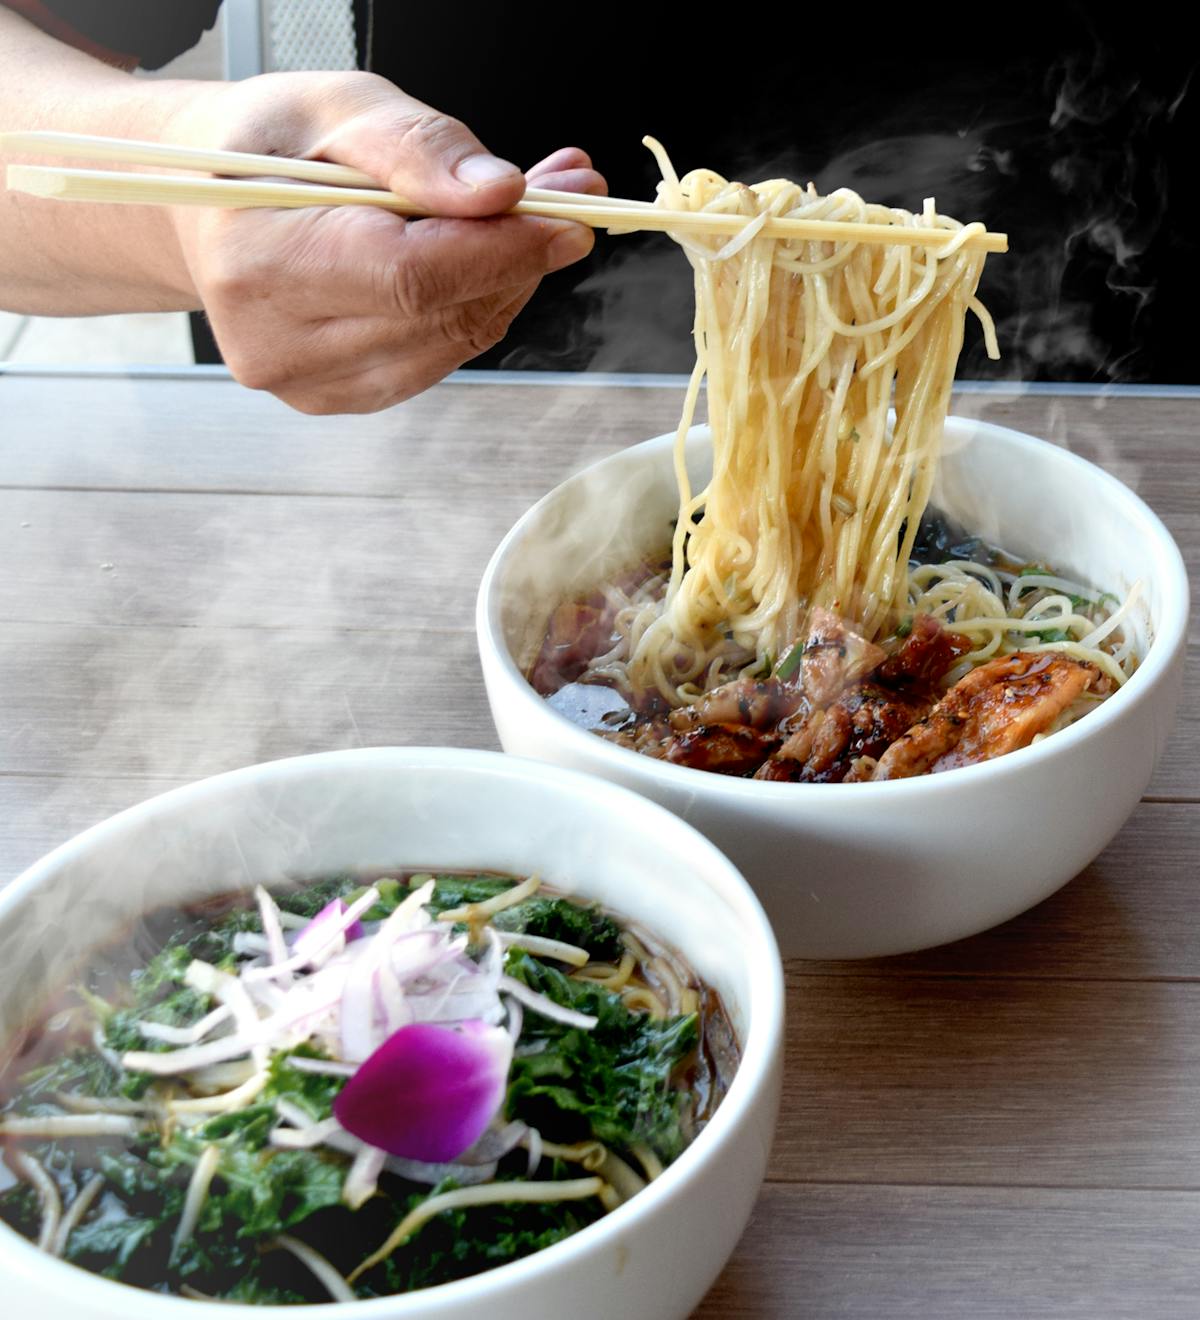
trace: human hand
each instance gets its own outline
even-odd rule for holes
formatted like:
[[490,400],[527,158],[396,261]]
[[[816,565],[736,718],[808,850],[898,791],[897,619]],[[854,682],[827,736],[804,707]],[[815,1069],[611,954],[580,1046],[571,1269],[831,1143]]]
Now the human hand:
[[241,211],[179,207],[175,225],[187,267],[232,375],[250,388],[267,390],[304,413],[374,412],[418,393],[501,339],[543,275],[579,260],[593,247],[592,231],[572,222],[500,214],[520,199],[526,184],[598,195],[607,189],[584,152],[570,148],[555,152],[523,176],[516,167],[489,155],[467,128],[371,74],[274,74],[202,90],[178,115],[173,139],[230,149],[334,161],[361,169],[438,216],[414,221],[368,207]]

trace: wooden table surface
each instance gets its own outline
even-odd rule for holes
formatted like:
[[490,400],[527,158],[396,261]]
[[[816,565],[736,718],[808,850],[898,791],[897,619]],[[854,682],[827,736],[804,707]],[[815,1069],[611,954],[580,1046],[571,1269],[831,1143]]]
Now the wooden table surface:
[[[476,582],[501,534],[532,501],[586,462],[674,425],[681,389],[590,382],[448,383],[393,411],[368,418],[305,418],[225,380],[4,376],[0,390],[0,883],[89,823],[179,783],[258,760],[373,743],[495,746],[471,631]],[[1144,801],[1102,857],[1054,898],[1004,926],[963,943],[905,957],[856,963],[790,963],[785,1096],[767,1183],[743,1242],[698,1314],[702,1317],[1193,1317],[1200,1314],[1200,823],[1200,674],[1193,650],[1178,727]],[[1101,463],[1139,491],[1174,531],[1193,570],[1200,550],[1200,397],[961,394],[953,408],[1049,437]]]

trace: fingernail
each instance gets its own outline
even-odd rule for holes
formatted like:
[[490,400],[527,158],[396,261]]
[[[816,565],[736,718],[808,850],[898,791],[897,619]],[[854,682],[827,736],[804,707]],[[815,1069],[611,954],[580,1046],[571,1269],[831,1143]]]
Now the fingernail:
[[547,249],[548,270],[558,270],[579,260],[590,252],[594,244],[594,235],[590,229],[580,224],[571,224],[552,239]]
[[502,181],[507,181],[521,173],[515,165],[488,154],[479,154],[463,158],[454,169],[454,174],[460,182],[476,189]]

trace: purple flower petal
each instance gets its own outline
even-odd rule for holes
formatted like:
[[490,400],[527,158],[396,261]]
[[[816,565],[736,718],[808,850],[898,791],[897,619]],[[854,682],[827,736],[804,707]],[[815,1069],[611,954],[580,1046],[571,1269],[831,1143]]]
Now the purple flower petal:
[[334,1116],[353,1135],[396,1156],[429,1163],[452,1162],[479,1139],[504,1100],[513,1046],[506,1030],[472,1019],[461,1023],[458,1029],[419,1023],[401,1027],[365,1060],[334,1101]]

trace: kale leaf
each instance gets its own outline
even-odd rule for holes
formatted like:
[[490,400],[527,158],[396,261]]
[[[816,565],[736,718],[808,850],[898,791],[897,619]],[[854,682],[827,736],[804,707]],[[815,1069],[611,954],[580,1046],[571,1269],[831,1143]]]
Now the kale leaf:
[[103,1056],[88,1047],[77,1047],[54,1062],[31,1071],[22,1077],[22,1089],[18,1098],[17,1109],[24,1113],[30,1104],[46,1099],[52,1099],[55,1091],[95,1097],[108,1097],[118,1093],[123,1076],[117,1069],[113,1068]]
[[[221,1159],[212,1189],[201,1214],[200,1229],[214,1233],[236,1224],[236,1236],[243,1238],[272,1236],[302,1222],[319,1209],[339,1205],[347,1168],[346,1158],[323,1150],[255,1150],[231,1141],[221,1143]],[[193,1163],[199,1152],[176,1152],[169,1148],[166,1159],[185,1157]]]
[[290,1054],[275,1054],[269,1065],[269,1079],[261,1095],[262,1101],[269,1103],[273,1109],[278,1099],[286,1099],[300,1107],[316,1122],[331,1117],[334,1100],[346,1082],[345,1077],[307,1072],[294,1067],[291,1061],[294,1057],[322,1058],[321,1052],[309,1046],[301,1046],[292,1050]]
[[[596,905],[579,903],[564,897],[552,897],[536,893],[531,897],[496,914],[491,921],[497,929],[528,934],[569,943],[586,949],[593,958],[601,960],[618,960],[623,951],[619,927],[615,921],[600,911]],[[437,875],[434,895],[428,906],[431,911],[438,913],[474,903],[485,902],[513,887],[517,882],[509,878],[489,876]]]
[[591,1134],[603,1142],[623,1149],[644,1141],[666,1161],[676,1158],[686,1143],[680,1120],[687,1096],[670,1085],[673,1073],[696,1050],[699,1024],[695,1013],[660,1019],[628,1010],[618,995],[602,987],[572,979],[521,951],[510,951],[507,964],[508,973],[561,1005],[598,1017],[597,1026],[589,1032],[554,1021],[531,1010],[525,1016],[521,1050],[513,1061],[507,1104],[509,1115],[526,1120],[551,1139],[576,1140]]
[[[599,1217],[601,1209],[596,1199],[574,1202],[488,1205],[444,1212],[425,1224],[417,1234],[364,1279],[370,1284],[381,1281],[380,1293],[401,1292],[462,1278],[531,1254],[569,1236]],[[448,1182],[434,1189],[434,1195],[455,1185]],[[424,1193],[412,1198],[412,1205],[424,1198]]]

